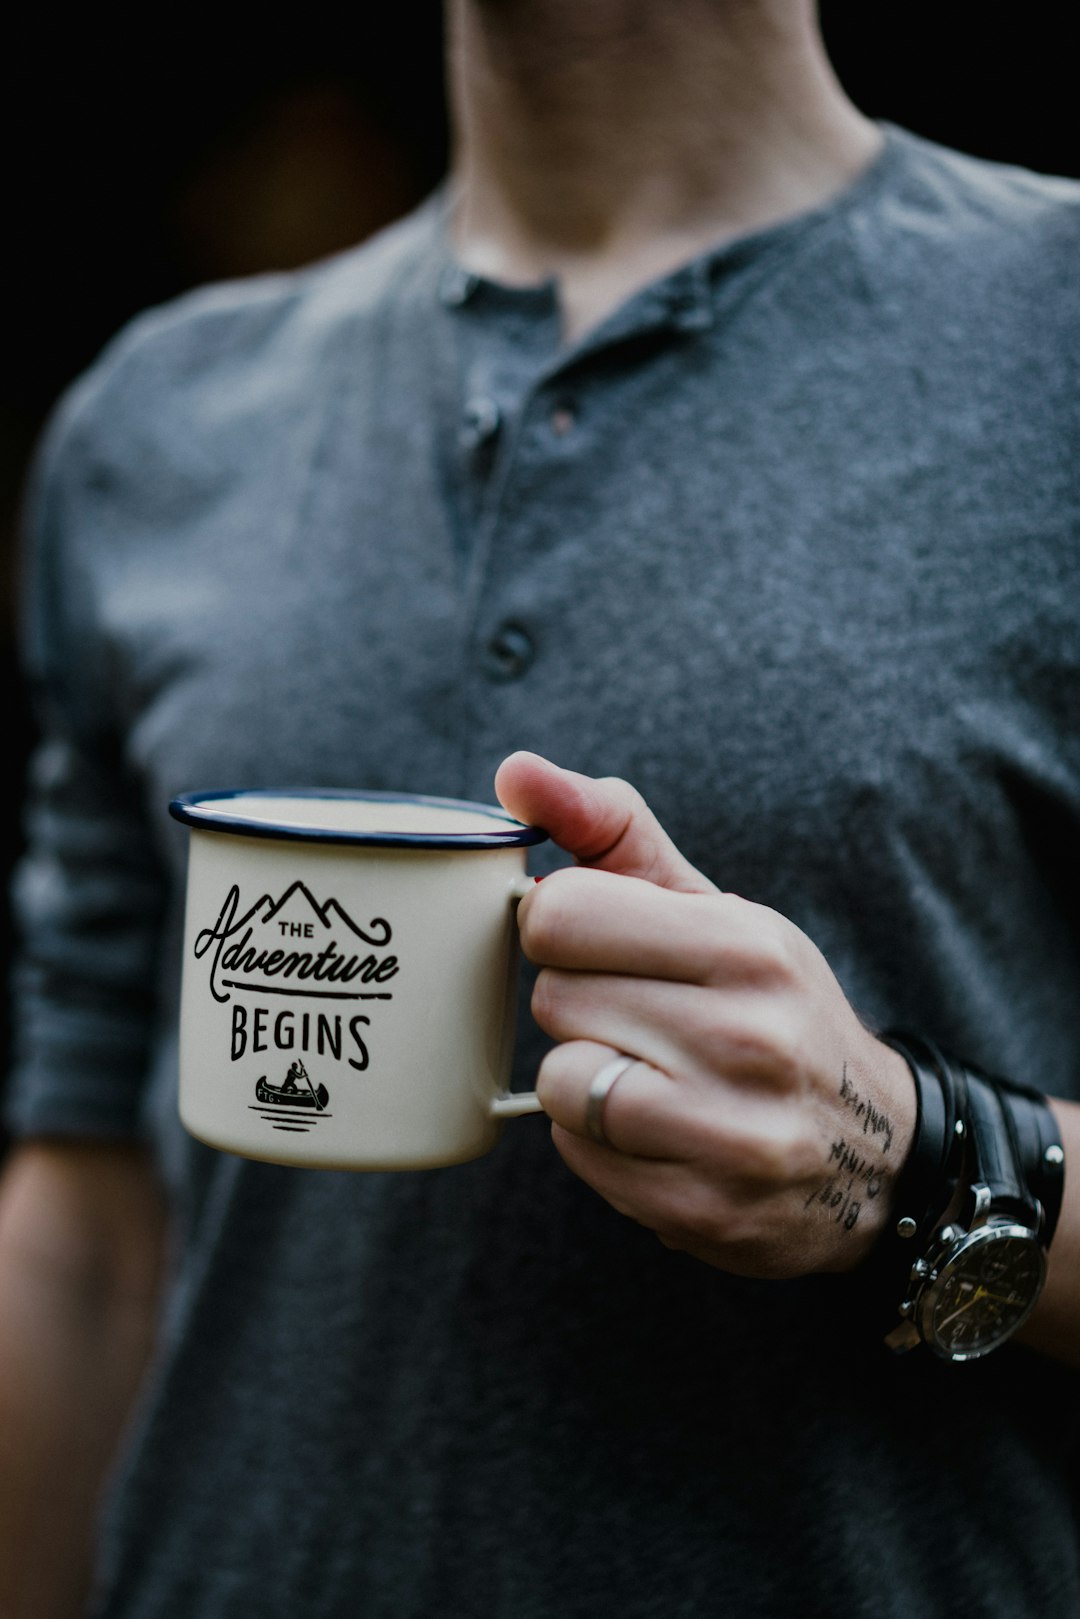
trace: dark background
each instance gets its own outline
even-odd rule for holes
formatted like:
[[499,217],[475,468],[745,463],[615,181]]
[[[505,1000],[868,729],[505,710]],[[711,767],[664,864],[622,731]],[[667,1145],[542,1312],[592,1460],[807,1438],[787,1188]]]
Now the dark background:
[[[0,820],[0,865],[6,871],[19,848],[19,784],[32,730],[25,706],[15,695],[14,616],[17,508],[28,456],[54,398],[133,312],[206,280],[292,266],[347,246],[407,209],[439,179],[446,157],[440,10],[434,0],[407,0],[357,21],[324,15],[316,4],[291,15],[288,29],[260,18],[257,35],[247,39],[190,12],[155,16],[153,43],[118,20],[24,22],[9,35],[7,120],[9,312],[0,398],[0,655],[8,690],[10,781]],[[922,0],[822,0],[823,25],[839,76],[862,109],[966,151],[1050,172],[1080,176],[1074,54],[1066,35],[1070,10],[1045,4],[1021,9]],[[6,1021],[0,1019],[0,1060],[6,1047]]]

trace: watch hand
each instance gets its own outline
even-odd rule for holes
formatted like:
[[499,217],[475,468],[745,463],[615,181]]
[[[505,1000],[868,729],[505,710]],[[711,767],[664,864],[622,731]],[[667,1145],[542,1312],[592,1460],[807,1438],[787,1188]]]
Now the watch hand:
[[943,1330],[954,1320],[968,1310],[983,1297],[987,1295],[987,1290],[980,1285],[973,1293],[971,1298],[967,1299],[962,1305],[939,1324],[939,1331]]
[[943,1331],[948,1325],[975,1305],[984,1299],[993,1300],[996,1304],[1008,1306],[1022,1304],[1026,1301],[1011,1295],[1002,1295],[994,1293],[980,1284],[973,1292],[971,1297],[941,1322],[938,1330]]

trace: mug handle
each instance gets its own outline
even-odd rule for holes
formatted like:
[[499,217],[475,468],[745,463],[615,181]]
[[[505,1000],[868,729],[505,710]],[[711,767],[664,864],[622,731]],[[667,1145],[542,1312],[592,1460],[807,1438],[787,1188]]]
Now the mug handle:
[[[508,1092],[491,1100],[490,1111],[493,1117],[502,1118],[510,1118],[543,1112],[543,1107],[535,1091],[528,1092]],[[509,897],[512,903],[516,905],[534,886],[534,879],[523,873],[512,881]]]

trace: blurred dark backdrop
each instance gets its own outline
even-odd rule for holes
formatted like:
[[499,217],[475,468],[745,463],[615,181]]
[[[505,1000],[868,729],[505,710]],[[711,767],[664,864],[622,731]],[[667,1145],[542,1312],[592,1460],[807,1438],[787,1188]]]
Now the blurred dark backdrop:
[[[433,0],[353,10],[363,21],[308,5],[285,26],[262,20],[258,29],[185,13],[154,22],[153,42],[116,18],[22,20],[8,33],[9,271],[11,322],[0,390],[0,652],[6,688],[14,694],[15,515],[29,454],[54,397],[132,313],[203,281],[303,263],[358,240],[417,201],[440,178],[446,158],[440,6]],[[1073,50],[1066,38],[1069,9],[1043,4],[1018,10],[936,0],[822,0],[823,25],[839,74],[863,110],[965,150],[1051,172],[1080,175]],[[18,786],[32,728],[24,707],[12,695],[8,705],[10,784],[0,817],[0,861],[5,873],[19,848]],[[0,1019],[0,1059],[6,1046],[6,1021]],[[0,935],[0,953],[10,950],[6,925]]]

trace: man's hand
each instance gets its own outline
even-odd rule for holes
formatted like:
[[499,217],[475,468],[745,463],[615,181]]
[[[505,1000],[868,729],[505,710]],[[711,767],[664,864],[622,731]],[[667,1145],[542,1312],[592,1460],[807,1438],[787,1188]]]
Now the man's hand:
[[[559,1151],[570,1168],[620,1211],[656,1232],[662,1242],[731,1272],[767,1278],[847,1270],[864,1258],[886,1221],[893,1187],[913,1137],[916,1107],[913,1081],[903,1059],[864,1029],[817,947],[784,916],[718,889],[681,856],[636,791],[620,779],[596,780],[560,769],[535,755],[519,752],[504,762],[495,778],[498,795],[512,815],[545,828],[580,864],[552,874],[521,902],[518,915],[524,952],[541,968],[532,1003],[537,1023],[561,1043],[545,1058],[536,1083]],[[638,1060],[620,1076],[603,1107],[604,1145],[589,1137],[585,1121],[589,1082],[620,1051]]]

